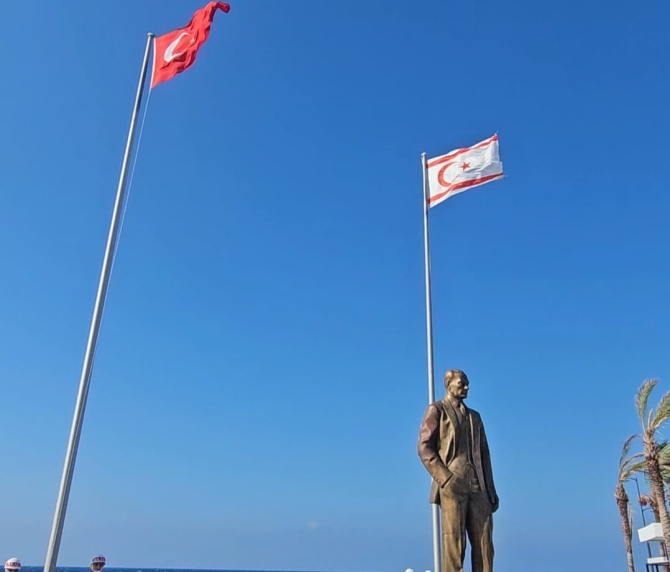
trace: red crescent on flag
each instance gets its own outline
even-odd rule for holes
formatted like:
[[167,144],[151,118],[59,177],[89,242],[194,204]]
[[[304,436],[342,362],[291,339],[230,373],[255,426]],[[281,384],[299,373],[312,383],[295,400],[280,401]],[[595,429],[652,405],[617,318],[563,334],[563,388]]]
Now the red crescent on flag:
[[450,187],[454,182],[449,182],[444,179],[444,173],[451,165],[455,164],[455,161],[446,162],[438,172],[437,179],[439,184],[444,187]]

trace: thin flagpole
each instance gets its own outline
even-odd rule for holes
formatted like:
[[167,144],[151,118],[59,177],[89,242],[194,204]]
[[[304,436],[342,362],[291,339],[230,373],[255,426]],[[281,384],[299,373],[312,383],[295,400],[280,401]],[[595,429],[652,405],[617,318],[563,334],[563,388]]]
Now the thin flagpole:
[[64,465],[47,552],[44,572],[55,572],[75,465],[90,383],[98,336],[111,272],[124,199],[128,167],[132,149],[137,119],[140,110],[149,61],[150,49],[154,35],[149,33],[148,37],[127,140],[104,257],[81,375],[80,382]]
[[[429,199],[426,154],[422,153],[421,157],[423,176],[423,209],[424,243],[425,283],[426,307],[427,356],[428,378],[428,404],[435,402],[434,361],[432,315],[432,305],[429,238]],[[440,507],[432,503],[433,555],[433,572],[441,572],[441,567]]]

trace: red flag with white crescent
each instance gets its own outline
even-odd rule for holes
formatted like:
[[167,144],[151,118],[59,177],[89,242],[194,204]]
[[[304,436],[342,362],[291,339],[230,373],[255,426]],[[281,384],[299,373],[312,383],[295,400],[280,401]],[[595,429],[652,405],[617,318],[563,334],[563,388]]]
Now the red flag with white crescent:
[[198,51],[208,38],[212,22],[217,9],[227,13],[231,9],[228,3],[212,1],[204,7],[196,11],[188,25],[163,35],[156,38],[154,45],[154,61],[151,84],[151,88],[170,79],[189,68],[195,62]]
[[494,136],[470,147],[455,150],[447,154],[428,160],[427,165],[429,193],[428,200],[430,208],[454,195],[503,177],[503,166],[499,156],[498,135]]

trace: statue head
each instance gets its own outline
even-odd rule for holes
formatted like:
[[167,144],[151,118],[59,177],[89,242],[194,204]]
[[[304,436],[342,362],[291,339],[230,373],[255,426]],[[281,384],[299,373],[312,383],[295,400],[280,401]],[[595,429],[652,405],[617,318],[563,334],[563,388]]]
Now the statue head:
[[91,561],[90,568],[92,572],[102,572],[102,571],[106,564],[106,560],[104,556],[100,555],[93,557]]
[[469,381],[467,375],[461,370],[453,369],[447,371],[444,376],[444,382],[446,393],[456,400],[463,400],[467,398],[469,389]]

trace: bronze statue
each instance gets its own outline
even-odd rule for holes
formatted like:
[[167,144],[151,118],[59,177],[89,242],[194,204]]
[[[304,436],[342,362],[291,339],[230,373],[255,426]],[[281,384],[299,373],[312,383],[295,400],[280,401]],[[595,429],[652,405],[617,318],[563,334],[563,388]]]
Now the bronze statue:
[[471,546],[471,572],[492,572],[494,552],[492,537],[493,527],[493,513],[498,509],[499,501],[494,484],[489,448],[480,414],[462,404],[469,392],[469,380],[462,370],[450,370],[445,373],[444,380],[446,392],[445,398],[429,405],[422,421],[417,448],[420,459],[433,479],[429,502],[440,505],[442,530],[442,572],[462,572],[466,545],[466,532]]

